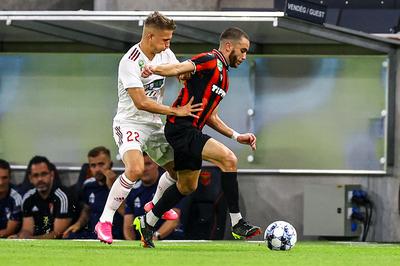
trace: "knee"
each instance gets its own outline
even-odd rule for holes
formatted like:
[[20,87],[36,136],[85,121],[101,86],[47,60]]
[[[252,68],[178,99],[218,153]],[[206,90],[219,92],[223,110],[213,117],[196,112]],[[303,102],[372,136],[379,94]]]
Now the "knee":
[[184,195],[188,195],[195,191],[197,188],[197,183],[193,182],[187,183],[181,183],[177,182],[177,186],[180,192]]
[[140,179],[143,175],[144,170],[144,166],[136,165],[134,166],[126,166],[125,170],[125,174],[128,179],[132,181],[136,181]]
[[236,156],[235,155],[232,151],[228,151],[223,158],[222,165],[223,171],[228,172],[237,171],[237,161],[238,161]]

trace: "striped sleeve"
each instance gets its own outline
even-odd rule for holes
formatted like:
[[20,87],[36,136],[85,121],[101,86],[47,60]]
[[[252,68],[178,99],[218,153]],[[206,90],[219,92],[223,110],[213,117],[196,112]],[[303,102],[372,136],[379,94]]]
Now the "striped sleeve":
[[23,216],[25,217],[29,217],[33,216],[32,209],[32,198],[36,191],[36,189],[34,188],[29,190],[24,194],[24,195],[22,199],[22,206]]
[[22,220],[22,198],[21,196],[16,190],[12,189],[11,188],[10,195],[12,198],[14,203],[13,204],[11,214],[9,219],[11,220],[20,221]]
[[69,199],[66,193],[59,188],[58,188],[54,191],[57,200],[56,201],[57,205],[55,207],[54,214],[55,218],[67,218],[71,216],[70,208],[71,208],[70,204]]

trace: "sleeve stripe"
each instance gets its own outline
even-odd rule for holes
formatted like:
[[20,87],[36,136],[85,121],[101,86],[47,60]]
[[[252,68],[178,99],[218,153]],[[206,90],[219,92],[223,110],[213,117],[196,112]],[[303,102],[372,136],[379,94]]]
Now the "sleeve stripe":
[[22,204],[24,204],[25,200],[35,193],[36,192],[36,188],[35,188],[28,190],[24,195],[22,199]]
[[60,213],[68,213],[68,199],[66,195],[62,190],[58,188],[58,189],[55,190],[55,194],[60,200],[61,204],[60,209]]
[[11,189],[10,196],[14,199],[16,207],[17,206],[21,206],[22,204],[22,199],[21,195],[16,191],[17,190]]
[[[85,185],[89,183],[92,183],[96,181],[95,177],[93,177],[86,179],[83,183],[83,185]],[[118,132],[116,133],[121,139],[122,137],[122,133],[120,131],[116,130]],[[121,137],[120,135],[121,133]]]

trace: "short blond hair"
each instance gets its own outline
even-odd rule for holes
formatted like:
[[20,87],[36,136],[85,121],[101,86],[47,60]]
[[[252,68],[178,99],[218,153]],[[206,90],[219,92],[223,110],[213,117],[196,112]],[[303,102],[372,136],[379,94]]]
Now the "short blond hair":
[[160,13],[156,11],[152,13],[146,18],[146,19],[144,23],[145,27],[153,27],[162,30],[172,30],[172,31],[176,29],[176,25],[174,21],[174,20],[168,18]]

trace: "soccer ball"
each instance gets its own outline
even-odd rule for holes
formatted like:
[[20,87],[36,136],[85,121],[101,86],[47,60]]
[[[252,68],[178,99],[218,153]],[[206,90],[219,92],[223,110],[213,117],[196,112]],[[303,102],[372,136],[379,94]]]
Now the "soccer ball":
[[275,221],[269,225],[265,231],[264,238],[265,242],[269,249],[274,250],[289,250],[294,247],[297,240],[297,234],[295,229],[292,225],[287,222],[283,221]]

